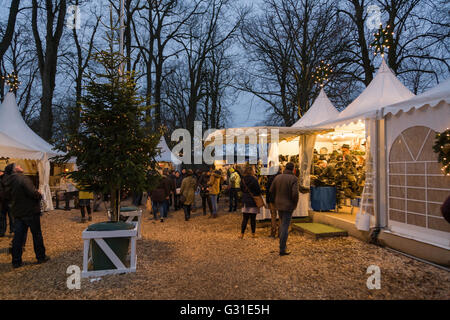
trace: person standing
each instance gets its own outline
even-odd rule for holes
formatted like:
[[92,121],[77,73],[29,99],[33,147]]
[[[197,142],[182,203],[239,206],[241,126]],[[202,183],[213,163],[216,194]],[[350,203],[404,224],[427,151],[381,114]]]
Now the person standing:
[[221,176],[221,172],[217,169],[211,176],[209,181],[208,184],[208,189],[211,201],[212,207],[212,215],[209,217],[216,218],[217,218],[217,208],[218,196],[220,192],[220,186],[222,178]]
[[284,171],[284,172],[275,178],[270,188],[270,192],[274,198],[275,207],[278,211],[281,221],[280,229],[279,233],[280,237],[280,256],[289,255],[290,251],[287,250],[286,245],[288,237],[289,228],[293,212],[296,208],[299,200],[298,180],[293,173],[294,167],[294,163],[288,162]]
[[33,244],[36,257],[38,264],[43,263],[51,259],[45,253],[45,248],[41,229],[40,218],[41,212],[40,201],[42,197],[41,193],[35,188],[30,178],[26,177],[23,173],[23,169],[18,165],[13,163],[9,165],[13,174],[9,175],[5,182],[5,187],[8,199],[11,199],[11,212],[14,219],[14,236],[12,246],[12,264],[15,269],[23,265],[22,259],[23,245],[29,227],[33,237]]
[[189,221],[191,213],[192,205],[194,202],[195,190],[197,186],[197,180],[196,180],[192,170],[189,169],[186,174],[186,176],[183,180],[181,186],[181,194],[184,198],[183,206],[185,217],[185,221]]
[[230,171],[230,175],[228,180],[230,189],[229,188],[230,194],[229,198],[230,197],[229,201],[230,203],[229,208],[229,212],[233,212],[237,211],[238,197],[238,193],[240,189],[241,181],[240,177],[238,173],[235,169],[231,168],[230,167],[229,173]]
[[7,222],[7,216],[9,220],[9,233],[12,234],[13,232],[13,219],[12,217],[8,199],[7,199],[5,191],[4,182],[6,179],[8,174],[3,171],[0,171],[0,237],[4,237],[5,234],[7,230],[8,225]]
[[239,237],[241,239],[243,239],[248,222],[249,219],[251,223],[252,238],[256,238],[256,217],[260,210],[257,206],[255,201],[253,197],[261,195],[261,190],[257,178],[256,179],[254,168],[248,165],[244,172],[244,176],[241,182],[242,197],[243,207],[242,209],[243,217],[241,228],[241,233]]
[[207,202],[210,212],[211,216],[212,214],[212,204],[208,189],[208,183],[210,179],[210,172],[206,170],[201,174],[201,175],[198,181],[198,185],[200,189],[200,195],[202,199],[203,216],[204,215],[206,215],[206,204]]
[[169,188],[169,192],[166,196],[163,207],[163,215],[165,219],[166,217],[167,219],[169,210],[170,204],[170,200],[171,196],[175,193],[175,185],[174,181],[170,178],[169,173],[169,171],[166,167],[163,171],[163,181],[165,185],[166,183],[168,190]]
[[[278,214],[274,201],[274,196],[270,191],[271,186],[274,180],[277,176],[281,174],[281,169],[279,166],[278,169],[277,173],[273,175],[269,175],[268,177],[266,189],[267,190],[266,197],[266,201],[269,207],[271,215],[271,230],[270,237],[274,238],[278,237],[279,239],[279,234],[280,220],[277,220],[277,214]],[[270,163],[273,164],[273,162]]]
[[157,220],[157,214],[159,211],[160,217],[160,221],[164,223],[165,206],[165,202],[168,198],[168,196],[170,193],[170,188],[168,184],[166,182],[164,177],[161,177],[161,178],[158,185],[155,189],[150,192],[152,201],[153,202],[152,207],[154,218],[154,220]]
[[91,202],[94,198],[94,194],[92,192],[84,191],[82,186],[78,186],[79,192],[79,204],[81,215],[81,223],[85,223],[86,221],[86,210],[88,214],[88,221],[92,221]]

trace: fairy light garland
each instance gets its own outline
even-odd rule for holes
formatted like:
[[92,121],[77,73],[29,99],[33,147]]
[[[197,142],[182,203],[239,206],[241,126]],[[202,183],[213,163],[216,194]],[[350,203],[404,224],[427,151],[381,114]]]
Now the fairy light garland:
[[374,41],[370,44],[369,48],[374,48],[374,55],[377,55],[379,52],[383,58],[386,50],[390,48],[390,41],[389,41],[391,36],[394,36],[394,31],[393,33],[390,29],[390,25],[387,25],[386,29],[384,29],[382,25],[381,23],[377,33],[374,34]]
[[2,76],[2,78],[9,87],[10,87],[9,92],[15,92],[18,90],[19,86],[21,83],[22,82],[18,81],[18,75],[14,72],[11,73],[6,75],[7,76]]
[[327,64],[322,60],[319,65],[315,70],[313,74],[313,78],[316,84],[320,84],[322,88],[327,80],[328,82],[328,80],[330,76],[333,71],[331,68],[330,64]]
[[450,176],[450,130],[448,127],[444,132],[436,134],[436,138],[435,143],[433,147],[434,152],[438,154],[438,160],[442,165],[441,171],[442,170],[444,175],[449,176]]

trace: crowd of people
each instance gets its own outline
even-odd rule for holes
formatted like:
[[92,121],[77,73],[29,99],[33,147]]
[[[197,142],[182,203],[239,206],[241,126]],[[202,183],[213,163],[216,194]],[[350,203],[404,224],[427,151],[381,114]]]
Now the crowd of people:
[[[200,196],[203,215],[207,215],[209,209],[209,218],[218,218],[218,205],[221,194],[229,194],[229,212],[237,212],[240,208],[242,212],[242,220],[240,238],[244,238],[249,220],[252,236],[256,238],[256,217],[262,206],[269,207],[272,217],[271,237],[280,239],[280,256],[289,254],[286,245],[288,230],[293,211],[297,207],[298,197],[297,179],[293,173],[294,167],[293,163],[287,163],[284,172],[279,171],[275,176],[269,176],[265,202],[262,197],[261,186],[256,176],[254,167],[249,165],[243,170],[236,166],[230,169],[225,173],[212,167],[208,170],[198,170],[184,169],[180,172],[167,169],[162,170],[162,177],[156,187],[148,192],[151,205],[153,218],[162,222],[167,219],[170,208],[177,210],[183,209],[186,222],[191,219],[191,213],[196,211],[196,196]],[[14,163],[7,165],[4,171],[0,171],[0,237],[4,237],[6,233],[9,219],[9,233],[13,236],[10,252],[12,256],[12,266],[17,268],[23,265],[22,255],[27,239],[27,231],[31,230],[37,263],[43,263],[50,259],[46,254],[40,220],[42,212],[41,200],[43,196],[35,187],[30,178],[25,175],[21,166]],[[82,186],[77,186],[79,199],[78,203],[82,217],[81,222],[92,221],[91,201],[95,198],[91,192],[84,191]],[[140,206],[142,199],[142,194],[136,193],[133,196],[133,203]]]
[[290,253],[286,247],[289,227],[293,212],[297,206],[298,200],[298,189],[297,178],[294,174],[294,164],[290,162],[286,164],[284,172],[280,168],[276,175],[269,176],[266,188],[266,202],[262,196],[262,189],[255,172],[255,167],[248,165],[243,171],[238,166],[229,168],[225,175],[221,170],[211,169],[202,171],[198,170],[184,169],[180,172],[167,169],[162,169],[162,178],[156,188],[148,192],[151,203],[151,208],[154,220],[158,220],[158,214],[161,222],[168,218],[168,212],[172,206],[175,211],[183,208],[185,221],[190,221],[192,212],[196,211],[196,195],[201,195],[203,215],[206,215],[209,208],[210,218],[218,218],[218,204],[221,193],[229,194],[229,212],[236,212],[241,206],[242,216],[241,232],[239,238],[243,239],[249,222],[251,230],[252,237],[256,237],[256,217],[263,205],[271,211],[271,228],[270,237],[280,239],[280,255],[286,255]]

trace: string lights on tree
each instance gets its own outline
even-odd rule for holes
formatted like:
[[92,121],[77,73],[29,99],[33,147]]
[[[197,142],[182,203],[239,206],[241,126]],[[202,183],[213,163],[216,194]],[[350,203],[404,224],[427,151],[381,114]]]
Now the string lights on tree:
[[391,30],[390,24],[385,28],[384,29],[381,23],[377,33],[374,34],[374,41],[370,44],[370,48],[374,48],[374,55],[380,54],[383,58],[385,53],[390,47],[390,40],[394,35],[394,34]]
[[434,152],[438,154],[438,160],[442,165],[442,170],[444,175],[449,176],[450,176],[450,130],[448,127],[444,132],[436,134],[436,138],[435,143],[433,147]]
[[18,75],[14,72],[11,73],[6,75],[7,76],[2,76],[2,78],[10,88],[8,92],[12,92],[16,93],[21,82],[19,81],[18,80]]
[[320,84],[322,88],[327,80],[328,82],[328,80],[330,76],[333,71],[331,68],[330,64],[327,64],[322,60],[319,65],[315,70],[313,74],[313,78],[316,84]]

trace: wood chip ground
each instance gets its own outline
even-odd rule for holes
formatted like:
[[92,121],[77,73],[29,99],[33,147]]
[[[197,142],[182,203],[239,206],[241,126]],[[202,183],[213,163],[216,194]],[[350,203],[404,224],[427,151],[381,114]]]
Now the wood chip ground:
[[[79,210],[50,212],[42,218],[42,226],[47,253],[52,259],[43,265],[36,265],[30,232],[23,258],[26,266],[16,270],[11,267],[11,256],[1,252],[9,246],[11,237],[0,238],[0,300],[13,299],[212,299],[289,299],[450,299],[450,277],[449,272],[350,237],[326,239],[314,241],[293,232],[289,235],[288,246],[292,254],[281,258],[278,254],[278,241],[268,237],[269,231],[267,227],[257,229],[257,238],[252,240],[248,230],[244,240],[238,239],[242,214],[224,212],[223,207],[217,219],[208,219],[198,209],[189,222],[185,222],[182,211],[170,212],[169,218],[163,223],[156,221],[146,212],[143,219],[143,239],[138,241],[138,259],[137,272],[132,274],[107,276],[95,283],[83,278],[80,290],[69,290],[66,285],[67,277],[66,270],[71,265],[82,266],[82,253],[83,245],[81,234],[88,224],[80,224]],[[369,265],[378,265],[381,269],[381,290],[369,290],[366,285],[368,276],[366,272]],[[93,223],[107,220],[105,212],[95,212]]]

